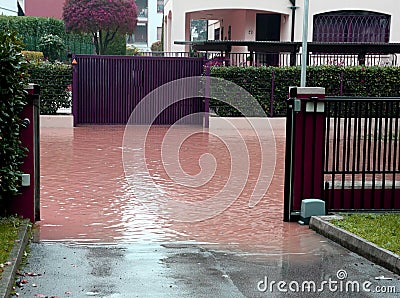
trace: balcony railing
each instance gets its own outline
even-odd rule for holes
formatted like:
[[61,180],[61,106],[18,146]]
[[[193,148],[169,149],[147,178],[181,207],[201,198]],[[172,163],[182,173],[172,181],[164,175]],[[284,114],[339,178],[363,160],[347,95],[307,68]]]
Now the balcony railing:
[[[231,53],[227,56],[222,56],[220,52],[143,52],[138,55],[147,56],[180,57],[203,57],[208,61],[209,65],[216,66],[257,66],[277,66],[282,67],[294,65],[301,66],[301,56],[300,52],[295,55],[288,53],[252,53],[248,52],[240,53]],[[325,65],[348,66],[356,66],[360,65],[371,66],[400,66],[399,54],[368,54],[363,57],[352,54],[332,54],[310,53],[308,59],[308,65],[312,66]]]

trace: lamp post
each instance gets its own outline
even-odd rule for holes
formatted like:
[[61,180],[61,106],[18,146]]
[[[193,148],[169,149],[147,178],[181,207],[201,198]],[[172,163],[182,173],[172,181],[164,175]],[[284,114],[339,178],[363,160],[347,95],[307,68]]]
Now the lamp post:
[[288,7],[292,10],[292,20],[291,37],[291,42],[294,42],[294,38],[295,24],[295,16],[296,10],[298,7],[296,5],[296,0],[288,0],[290,1],[292,5]]
[[302,47],[301,68],[301,81],[300,86],[305,88],[306,84],[306,78],[307,56],[307,49],[308,29],[308,22],[309,4],[309,0],[304,0],[303,24],[302,41]]

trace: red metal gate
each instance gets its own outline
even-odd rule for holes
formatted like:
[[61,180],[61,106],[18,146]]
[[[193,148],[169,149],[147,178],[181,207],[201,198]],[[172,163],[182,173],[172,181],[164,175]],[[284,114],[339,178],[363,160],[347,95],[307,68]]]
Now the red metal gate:
[[[75,55],[73,66],[73,105],[74,125],[85,124],[126,124],[132,112],[138,103],[151,91],[169,82],[183,78],[202,75],[204,67],[204,58],[182,58],[127,56],[113,56]],[[201,98],[189,98],[180,101],[171,106],[160,114],[154,124],[171,124],[187,115],[205,111],[205,101]],[[192,117],[193,124],[203,124],[203,119]],[[161,105],[155,101],[151,108],[156,108]]]
[[312,198],[324,199],[327,212],[344,211],[400,211],[400,98],[365,98],[325,97],[323,88],[305,88],[291,88],[291,97],[288,101],[287,120],[284,221],[291,221],[296,220],[300,212],[302,200]]

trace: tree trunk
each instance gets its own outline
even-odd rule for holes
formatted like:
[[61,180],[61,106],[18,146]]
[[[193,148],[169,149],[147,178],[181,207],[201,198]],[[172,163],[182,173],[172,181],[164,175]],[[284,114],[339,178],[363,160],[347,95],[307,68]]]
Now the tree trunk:
[[95,46],[95,50],[97,55],[99,55],[99,42],[97,34],[97,32],[92,32],[93,40],[93,42]]
[[102,30],[99,30],[99,55],[102,55],[104,52],[104,47],[103,34]]
[[103,55],[106,53],[107,47],[111,40],[113,40],[118,30],[118,26],[117,29],[111,33],[110,31],[106,31],[106,33],[104,37],[104,33],[101,29],[97,32],[92,32],[92,36],[93,34],[95,48],[98,55]]
[[116,28],[111,34],[110,30],[107,30],[106,34],[104,38],[104,40],[102,40],[103,44],[103,53],[106,53],[109,43],[113,40],[117,32],[119,27]]

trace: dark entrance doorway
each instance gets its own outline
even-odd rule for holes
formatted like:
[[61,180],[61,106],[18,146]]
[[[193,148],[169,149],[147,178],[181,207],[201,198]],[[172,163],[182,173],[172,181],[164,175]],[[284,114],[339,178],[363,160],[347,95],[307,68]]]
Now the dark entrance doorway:
[[[281,14],[256,14],[256,41],[280,41],[281,21]],[[257,54],[256,59],[257,63],[264,65],[270,65],[279,66],[279,53],[262,53],[258,55]]]
[[256,41],[280,41],[281,14],[257,14],[256,17]]

